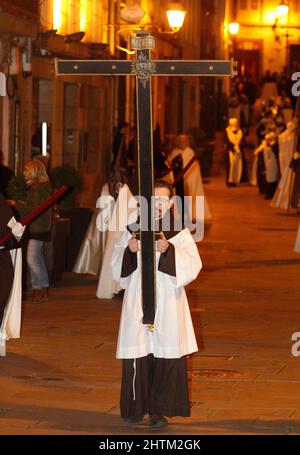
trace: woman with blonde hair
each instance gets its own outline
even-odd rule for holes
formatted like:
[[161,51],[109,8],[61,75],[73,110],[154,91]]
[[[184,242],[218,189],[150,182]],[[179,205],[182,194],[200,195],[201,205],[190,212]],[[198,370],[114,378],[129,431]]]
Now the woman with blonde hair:
[[[30,273],[31,285],[33,291],[32,300],[35,304],[48,299],[49,293],[49,281],[48,274],[45,262],[44,251],[44,245],[45,241],[49,241],[51,237],[52,217],[52,210],[50,207],[31,223],[29,227],[29,239],[27,251],[27,262]],[[22,218],[30,213],[52,195],[52,189],[45,165],[41,160],[33,159],[25,163],[23,173],[27,186],[27,190],[25,200],[16,202],[16,209]]]

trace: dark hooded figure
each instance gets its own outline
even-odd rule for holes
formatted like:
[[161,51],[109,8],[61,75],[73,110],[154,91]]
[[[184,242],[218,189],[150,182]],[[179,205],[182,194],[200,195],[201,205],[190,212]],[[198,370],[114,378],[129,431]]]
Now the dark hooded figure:
[[296,151],[293,156],[290,166],[293,170],[295,174],[293,187],[292,191],[291,204],[292,207],[297,209],[298,212],[300,212],[300,152]]
[[127,122],[123,122],[119,125],[119,129],[114,139],[113,144],[113,159],[111,165],[111,170],[109,180],[108,182],[110,194],[116,199],[117,199],[120,187],[125,183],[130,186],[130,182],[129,177],[127,160],[126,136],[129,132],[130,127]]
[[[126,143],[126,136],[129,132],[130,128],[129,123],[125,122],[121,122],[118,128],[117,134],[115,136],[113,142],[113,156],[112,165],[113,167],[116,163],[116,162],[118,158],[120,163],[124,168],[126,165],[127,156]],[[122,152],[120,157],[120,152]]]
[[153,133],[153,148],[154,170],[154,176],[156,179],[164,177],[169,171],[169,169],[165,162],[165,158],[163,152],[163,146],[161,138],[160,130],[160,126],[159,123],[157,123]]

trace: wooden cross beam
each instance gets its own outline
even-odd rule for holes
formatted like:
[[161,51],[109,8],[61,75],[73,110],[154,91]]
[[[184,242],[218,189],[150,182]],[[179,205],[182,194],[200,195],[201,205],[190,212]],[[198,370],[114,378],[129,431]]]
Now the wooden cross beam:
[[[155,316],[156,296],[155,273],[156,266],[155,249],[155,233],[151,228],[152,211],[151,206],[151,198],[154,193],[153,147],[152,140],[152,113],[151,90],[151,77],[160,76],[229,76],[234,77],[236,73],[236,66],[233,60],[216,60],[208,61],[190,60],[186,61],[164,60],[151,60],[150,51],[155,47],[155,41],[149,32],[140,29],[131,39],[132,48],[136,50],[136,59],[131,61],[117,60],[56,60],[56,75],[94,75],[127,76],[132,75],[136,77],[137,104],[137,124],[139,193],[148,203],[147,214],[141,213],[141,267],[143,318],[143,324],[153,324]],[[142,217],[148,220],[148,225],[146,229]]]

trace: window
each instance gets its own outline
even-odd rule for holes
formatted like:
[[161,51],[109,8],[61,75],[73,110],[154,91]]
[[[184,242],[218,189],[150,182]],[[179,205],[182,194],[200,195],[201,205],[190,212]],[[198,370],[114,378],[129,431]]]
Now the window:
[[251,0],[251,9],[254,10],[258,10],[259,4],[259,0]]
[[297,13],[299,13],[300,7],[300,5],[299,0],[293,0],[292,3],[292,10]]
[[239,0],[239,9],[243,10],[247,10],[248,8],[248,0]]
[[239,0],[238,6],[240,10],[248,10],[250,9],[256,11],[259,9],[260,5],[260,0]]

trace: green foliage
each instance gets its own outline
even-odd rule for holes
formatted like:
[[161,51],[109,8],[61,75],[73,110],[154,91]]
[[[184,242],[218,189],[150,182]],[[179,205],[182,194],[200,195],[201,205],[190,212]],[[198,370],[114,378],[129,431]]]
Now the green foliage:
[[21,176],[13,176],[10,180],[7,189],[7,193],[10,198],[16,201],[19,200],[25,200],[26,196],[26,183],[25,179]]
[[61,198],[59,203],[60,207],[65,209],[70,208],[74,205],[76,194],[82,190],[82,181],[80,176],[77,170],[71,166],[67,165],[64,165],[50,169],[49,174],[54,188],[57,189],[61,187],[62,185],[66,185],[69,189],[65,195]]

